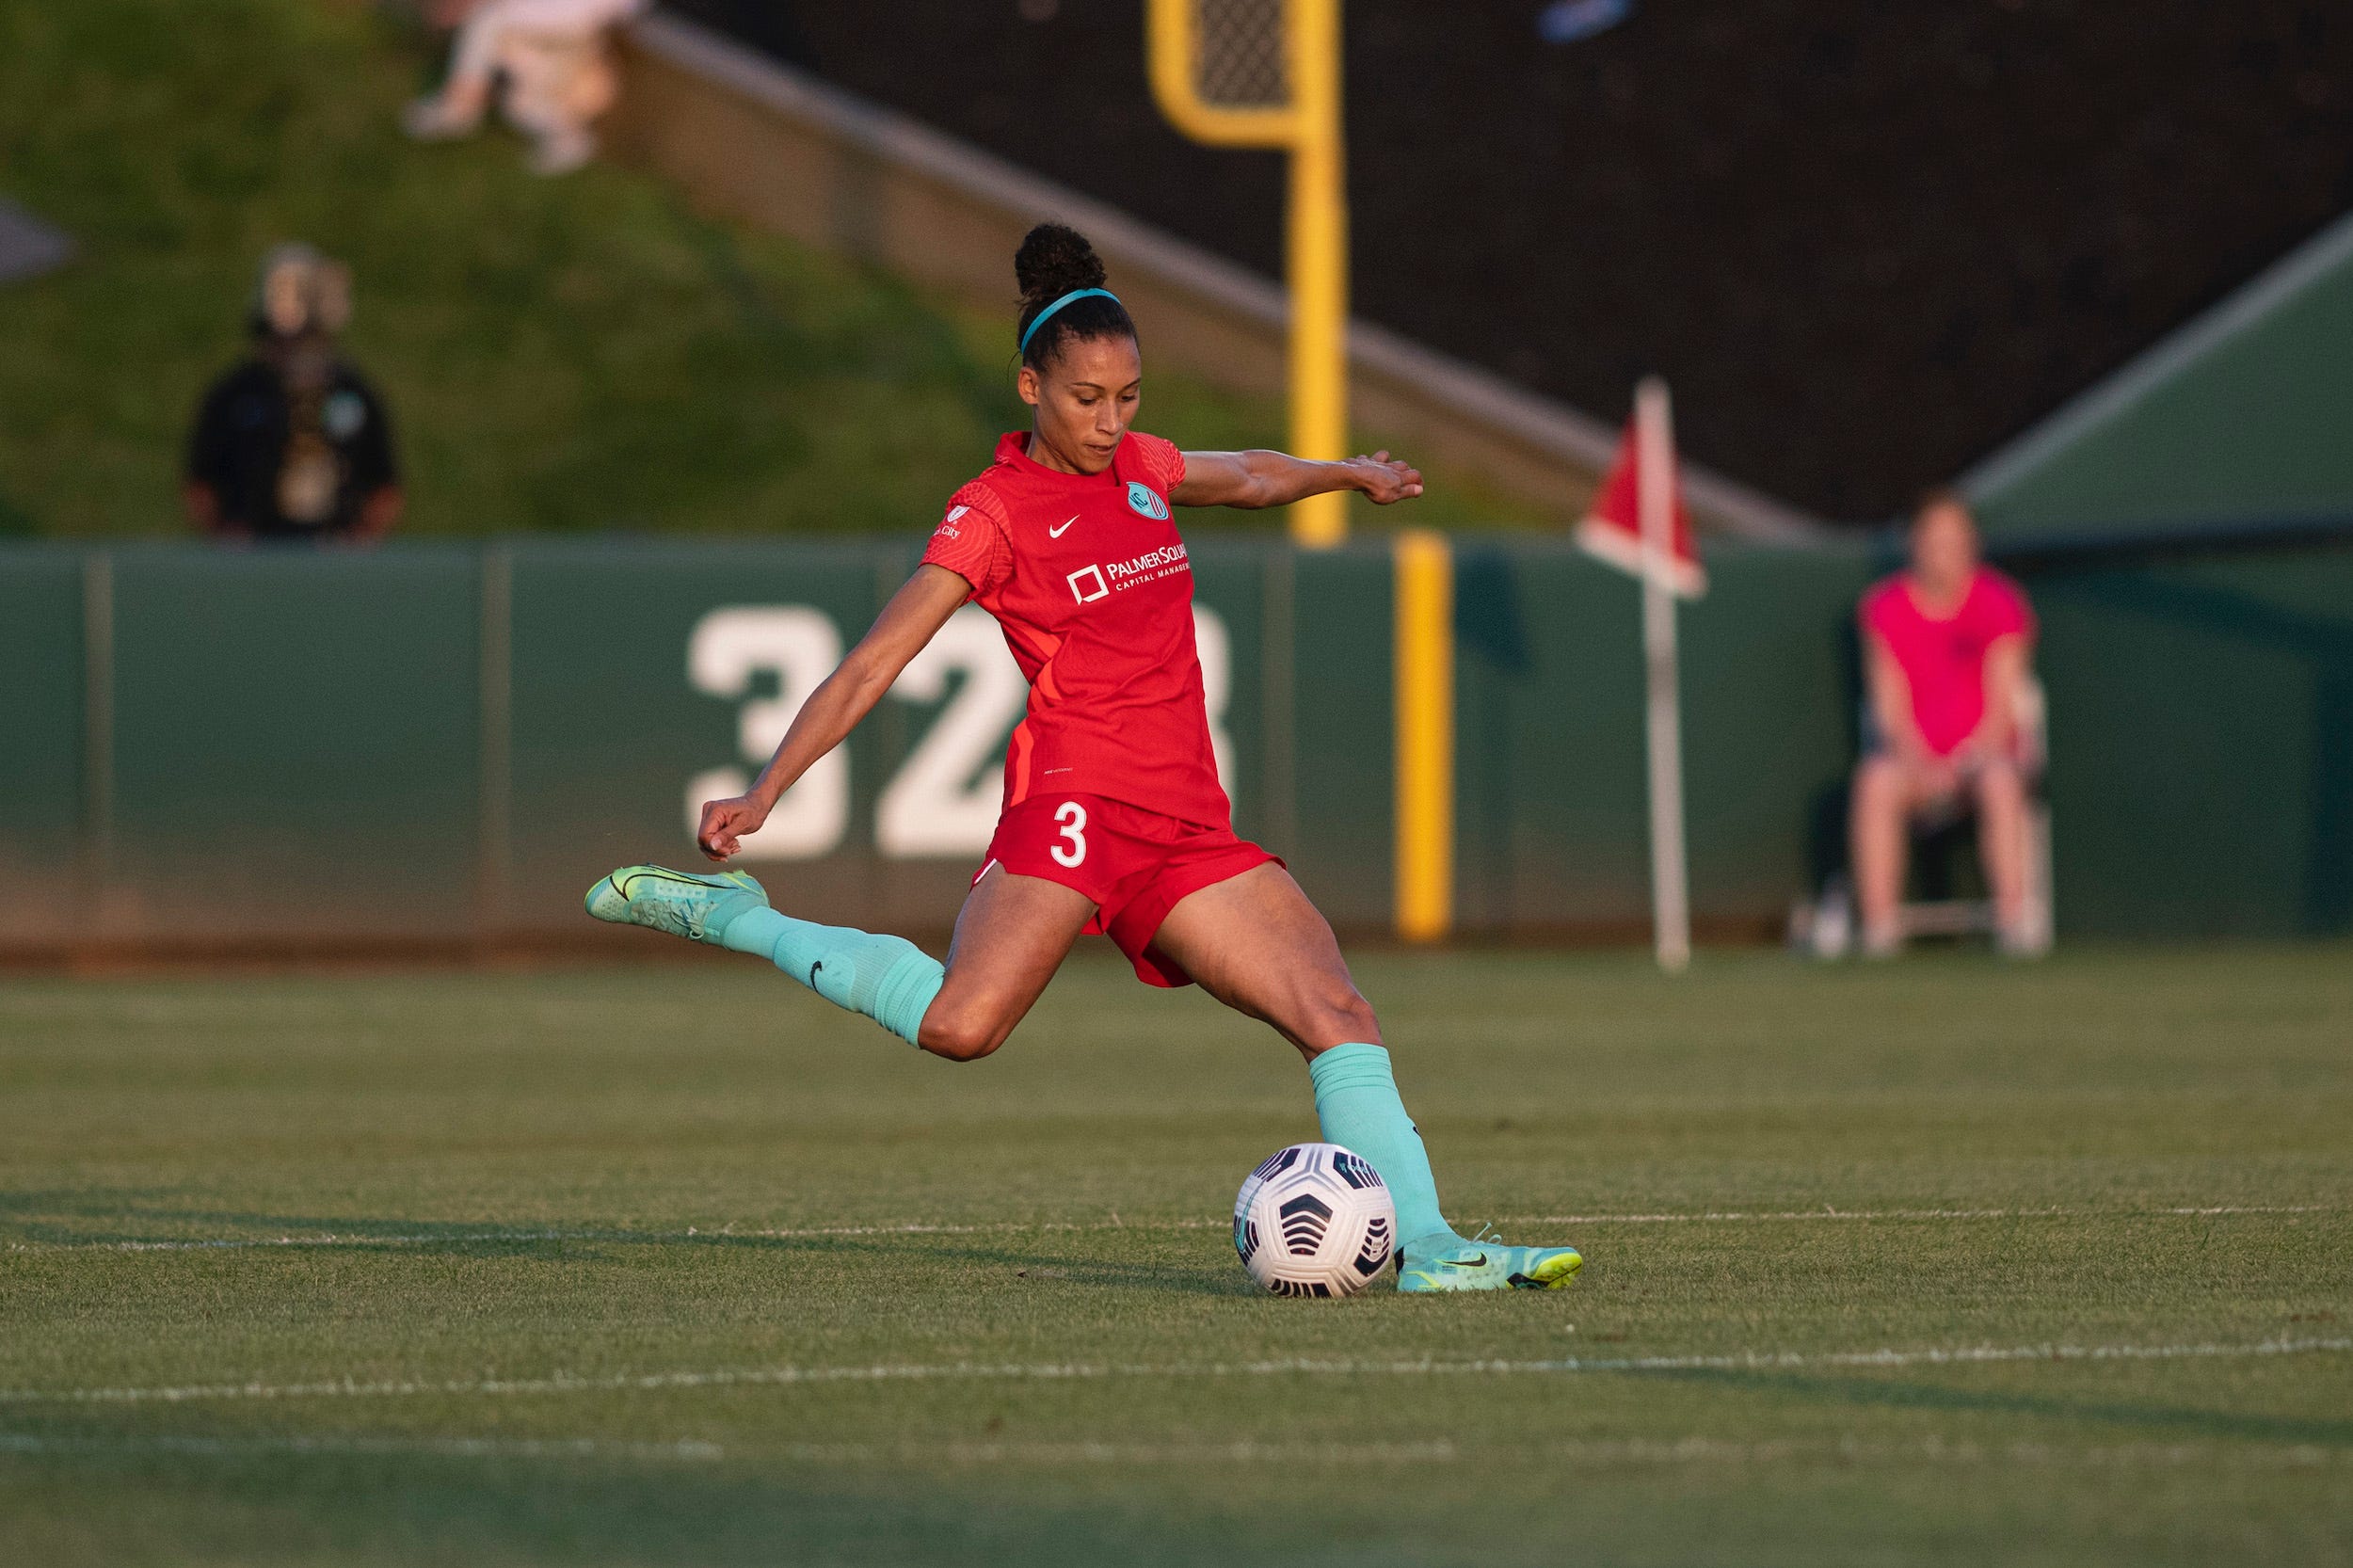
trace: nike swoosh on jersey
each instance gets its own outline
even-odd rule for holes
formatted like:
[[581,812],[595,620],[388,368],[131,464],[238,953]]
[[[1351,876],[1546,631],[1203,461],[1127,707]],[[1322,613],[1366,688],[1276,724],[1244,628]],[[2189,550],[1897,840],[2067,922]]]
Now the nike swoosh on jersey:
[[1069,519],[1065,520],[1064,523],[1057,527],[1050,527],[1048,531],[1049,538],[1058,538],[1071,526],[1079,520],[1079,515],[1075,514]]

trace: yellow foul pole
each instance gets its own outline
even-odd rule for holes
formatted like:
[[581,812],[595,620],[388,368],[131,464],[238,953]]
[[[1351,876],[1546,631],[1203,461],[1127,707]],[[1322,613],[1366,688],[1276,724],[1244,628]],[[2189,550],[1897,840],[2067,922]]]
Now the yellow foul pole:
[[[1148,72],[1155,97],[1165,116],[1184,134],[1207,145],[1283,150],[1288,152],[1287,259],[1290,445],[1295,455],[1328,461],[1349,456],[1347,398],[1348,245],[1340,58],[1340,0],[1261,0],[1279,16],[1279,28],[1255,30],[1229,19],[1215,37],[1205,35],[1199,15],[1202,0],[1148,0]],[[1345,493],[1334,492],[1295,504],[1290,518],[1293,541],[1315,549],[1338,544],[1348,533]]]
[[[1295,455],[1330,461],[1349,456],[1347,409],[1348,228],[1342,141],[1339,16],[1340,0],[1289,0],[1290,65],[1301,123],[1290,156],[1287,248],[1290,306],[1290,424]],[[1346,493],[1333,492],[1307,499],[1293,507],[1293,535],[1301,544],[1321,548],[1340,542],[1347,533]]]

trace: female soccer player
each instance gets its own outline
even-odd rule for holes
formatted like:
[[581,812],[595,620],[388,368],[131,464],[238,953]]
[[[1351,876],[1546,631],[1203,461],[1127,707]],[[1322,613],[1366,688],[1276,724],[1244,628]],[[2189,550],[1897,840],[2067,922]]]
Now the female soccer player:
[[1106,931],[1147,984],[1199,984],[1224,1003],[1270,1024],[1306,1056],[1323,1136],[1369,1159],[1393,1192],[1399,1217],[1400,1289],[1420,1291],[1563,1288],[1582,1265],[1577,1251],[1465,1240],[1443,1218],[1424,1145],[1400,1100],[1374,1012],[1355,988],[1330,928],[1274,856],[1236,837],[1214,763],[1194,639],[1191,568],[1170,506],[1279,506],[1322,491],[1355,490],[1385,505],[1420,494],[1419,473],[1384,453],[1342,462],[1310,462],[1270,451],[1193,454],[1132,429],[1143,371],[1137,333],[1089,243],[1066,226],[1032,229],[1017,252],[1019,394],[1034,410],[1032,429],[1001,437],[991,468],[955,493],[921,563],[836,671],[810,695],[748,792],[705,805],[696,836],[707,856],[725,862],[808,767],[842,742],[957,608],[973,599],[996,617],[1032,687],[1027,714],[1009,743],[1001,819],[957,921],[945,968],[902,937],[810,923],[777,912],[746,872],[695,875],[646,865],[618,869],[589,890],[588,913],[761,956],[824,997],[942,1058],[967,1062],[996,1051],[1035,1002],[1080,933]]

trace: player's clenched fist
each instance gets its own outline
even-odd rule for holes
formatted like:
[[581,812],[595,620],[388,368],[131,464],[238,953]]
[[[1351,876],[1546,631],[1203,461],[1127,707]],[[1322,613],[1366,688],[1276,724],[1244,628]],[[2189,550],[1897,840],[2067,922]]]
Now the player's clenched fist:
[[740,851],[742,837],[757,830],[766,819],[767,808],[747,795],[712,800],[704,804],[697,832],[697,843],[706,856],[715,861],[726,861]]

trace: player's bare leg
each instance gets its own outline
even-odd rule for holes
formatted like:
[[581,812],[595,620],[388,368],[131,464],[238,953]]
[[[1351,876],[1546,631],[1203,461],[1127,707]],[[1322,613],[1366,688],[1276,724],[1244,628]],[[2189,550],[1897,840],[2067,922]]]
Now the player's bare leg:
[[1357,991],[1328,923],[1286,871],[1269,863],[1189,895],[1172,909],[1152,944],[1222,1002],[1270,1023],[1307,1057],[1325,1138],[1370,1160],[1398,1202],[1400,1288],[1413,1292],[1565,1288],[1582,1265],[1576,1249],[1529,1247],[1463,1239],[1444,1219],[1421,1136],[1402,1109],[1373,1011]]
[[597,883],[585,897],[588,913],[601,920],[637,925],[760,957],[831,1002],[872,1018],[900,1037],[950,1060],[969,1061],[997,1049],[1037,999],[1096,908],[1083,895],[1052,883],[990,869],[968,897],[958,922],[949,966],[944,967],[902,937],[792,919],[772,908],[760,885],[744,872],[693,873],[644,865],[621,868]]
[[1850,809],[1850,862],[1866,954],[1878,956],[1895,952],[1901,944],[1897,915],[1908,856],[1908,819],[1914,807],[1915,792],[1906,765],[1895,756],[1878,755],[1865,758],[1854,774]]
[[923,1016],[918,1045],[948,1060],[968,1061],[987,1055],[999,1048],[1039,998],[1096,908],[1077,890],[1036,877],[1015,875],[994,865],[977,881],[959,915],[941,989]]
[[1995,942],[2005,953],[2023,956],[2038,954],[2038,936],[2030,928],[2028,917],[2028,802],[2023,773],[2015,764],[2003,760],[1982,765],[1968,782],[1977,806],[1980,860],[1995,906]]
[[1329,924],[1285,870],[1269,862],[1195,892],[1175,904],[1152,944],[1176,962],[1209,994],[1228,1006],[1268,1023],[1309,1058],[1347,1042],[1384,1043],[1373,1010],[1358,992]]

